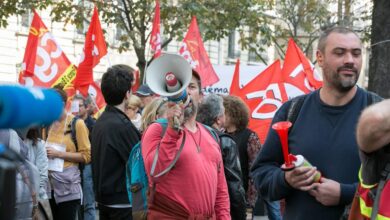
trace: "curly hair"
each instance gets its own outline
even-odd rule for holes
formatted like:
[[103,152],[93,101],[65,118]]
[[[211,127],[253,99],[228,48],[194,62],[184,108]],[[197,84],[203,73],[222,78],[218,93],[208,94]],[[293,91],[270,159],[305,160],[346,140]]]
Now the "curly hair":
[[239,97],[235,96],[224,96],[223,98],[223,102],[225,109],[225,113],[229,118],[229,122],[235,125],[235,126],[238,132],[239,131],[243,130],[248,126],[249,120],[249,109],[245,102]]

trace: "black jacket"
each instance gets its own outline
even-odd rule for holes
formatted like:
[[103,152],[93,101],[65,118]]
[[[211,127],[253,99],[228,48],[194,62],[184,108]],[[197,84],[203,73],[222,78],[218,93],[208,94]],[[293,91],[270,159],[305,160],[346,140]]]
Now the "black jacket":
[[242,175],[237,146],[232,137],[226,134],[216,131],[218,133],[220,140],[220,144],[224,166],[224,170],[228,188],[230,203],[230,211],[232,220],[246,220],[246,208],[245,191],[243,186]]
[[140,139],[140,134],[135,127],[124,113],[118,109],[112,106],[107,106],[104,112],[96,122],[92,131],[92,150],[92,170],[96,202],[106,205],[121,204],[129,204],[129,202],[126,187],[126,163],[132,148]]

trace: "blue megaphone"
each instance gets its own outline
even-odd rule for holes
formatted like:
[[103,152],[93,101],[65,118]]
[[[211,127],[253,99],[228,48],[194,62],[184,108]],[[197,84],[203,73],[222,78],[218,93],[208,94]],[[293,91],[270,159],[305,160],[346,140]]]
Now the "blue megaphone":
[[60,117],[64,108],[64,104],[59,94],[54,90],[35,87],[27,87],[16,85],[0,85],[0,128],[23,128],[35,125],[49,125]]

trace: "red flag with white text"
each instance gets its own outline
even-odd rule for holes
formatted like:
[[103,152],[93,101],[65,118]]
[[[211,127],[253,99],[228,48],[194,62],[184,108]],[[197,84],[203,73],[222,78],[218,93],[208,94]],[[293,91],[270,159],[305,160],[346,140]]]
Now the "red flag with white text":
[[322,85],[322,80],[320,74],[315,69],[313,64],[308,60],[304,54],[296,44],[292,38],[290,38],[287,49],[283,66],[282,73],[285,81],[295,86],[301,90],[305,93],[312,91],[321,87]]
[[205,49],[203,43],[199,30],[196,18],[197,17],[193,16],[187,34],[183,40],[182,45],[179,50],[179,54],[185,58],[190,64],[193,69],[198,72],[201,78],[201,83],[203,88],[213,84],[219,81],[219,79],[212,65]]
[[152,29],[150,41],[151,48],[154,53],[154,58],[156,58],[160,56],[161,54],[161,47],[162,41],[161,43],[160,24],[160,7],[159,2],[160,1],[156,0],[155,12]]
[[99,63],[101,58],[107,54],[107,49],[104,37],[99,18],[97,7],[95,5],[89,28],[86,34],[84,48],[79,65],[78,65],[76,77],[74,81],[74,85],[77,90],[79,90],[82,95],[87,96],[88,92],[89,85],[93,84],[93,68]]
[[251,81],[241,89],[240,89],[238,94],[232,94],[241,97],[248,106],[250,110],[250,118],[248,128],[249,128],[257,133],[260,139],[261,143],[264,143],[271,122],[274,115],[277,110],[284,102],[288,100],[288,96],[283,85],[281,72],[280,61],[277,60],[269,66],[254,79]]
[[[30,28],[22,66],[22,69],[18,80],[20,84],[31,86],[50,87],[61,81],[64,85],[73,79],[75,74],[75,69],[58,44],[35,10],[33,10],[34,16]],[[66,79],[61,79],[62,74],[68,76]]]

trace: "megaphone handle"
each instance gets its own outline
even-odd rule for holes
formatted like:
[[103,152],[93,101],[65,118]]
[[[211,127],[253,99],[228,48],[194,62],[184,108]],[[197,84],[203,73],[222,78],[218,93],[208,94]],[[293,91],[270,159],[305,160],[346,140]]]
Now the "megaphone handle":
[[174,129],[178,131],[180,129],[181,125],[179,118],[175,116],[174,118],[173,116],[174,128]]

